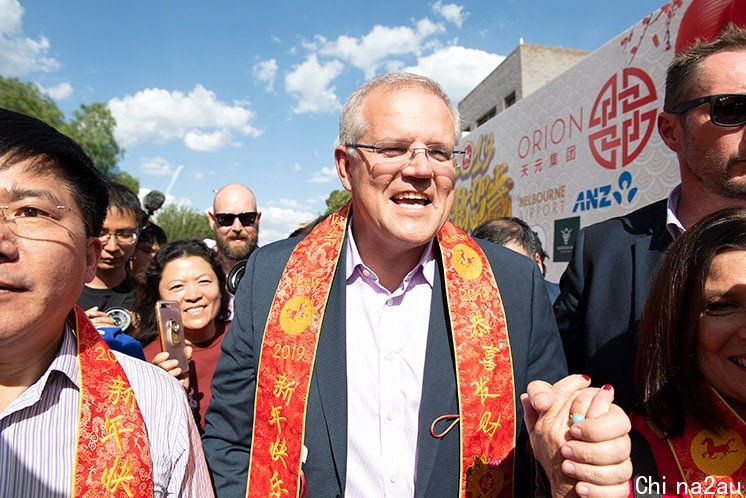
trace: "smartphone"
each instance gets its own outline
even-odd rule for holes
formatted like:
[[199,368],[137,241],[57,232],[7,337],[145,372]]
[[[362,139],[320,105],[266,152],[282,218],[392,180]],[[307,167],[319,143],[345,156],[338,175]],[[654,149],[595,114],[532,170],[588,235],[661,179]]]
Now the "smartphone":
[[160,339],[162,350],[168,352],[171,359],[178,359],[179,365],[184,375],[189,371],[189,362],[186,357],[184,352],[185,340],[183,325],[182,323],[179,302],[167,300],[158,300],[155,305],[156,320],[158,325]]

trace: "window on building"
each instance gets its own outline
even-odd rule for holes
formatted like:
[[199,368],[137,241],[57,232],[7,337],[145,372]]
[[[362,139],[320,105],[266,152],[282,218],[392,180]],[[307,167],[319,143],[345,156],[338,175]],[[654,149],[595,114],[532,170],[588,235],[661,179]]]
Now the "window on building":
[[496,116],[497,111],[496,106],[494,106],[486,113],[480,117],[477,121],[477,126],[480,126],[487,122],[490,119]]
[[504,109],[506,109],[516,103],[516,96],[515,91],[513,91],[503,99],[504,103]]

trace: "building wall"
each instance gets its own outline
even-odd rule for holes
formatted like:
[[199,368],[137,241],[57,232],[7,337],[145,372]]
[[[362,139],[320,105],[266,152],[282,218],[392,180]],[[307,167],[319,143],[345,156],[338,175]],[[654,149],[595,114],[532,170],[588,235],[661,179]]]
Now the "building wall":
[[482,119],[492,114],[492,110],[500,114],[506,107],[506,100],[514,94],[514,100],[517,101],[533,92],[586,56],[589,52],[580,50],[534,45],[520,44],[476,87],[457,105],[463,121],[462,131],[470,131],[476,129]]
[[522,66],[522,97],[529,95],[588,55],[588,51],[525,44],[520,46],[521,50]]

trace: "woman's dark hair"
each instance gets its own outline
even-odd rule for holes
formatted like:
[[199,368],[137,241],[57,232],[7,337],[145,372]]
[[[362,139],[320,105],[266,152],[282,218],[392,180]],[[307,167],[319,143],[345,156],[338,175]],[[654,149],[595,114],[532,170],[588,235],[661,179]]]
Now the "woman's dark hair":
[[681,433],[686,422],[693,421],[716,433],[725,427],[713,410],[698,362],[698,327],[700,316],[705,307],[704,289],[713,258],[721,251],[733,248],[746,250],[746,208],[730,208],[712,214],[699,221],[677,239],[669,248],[654,281],[642,315],[638,334],[639,340],[635,376],[643,396],[643,407],[650,419],[668,436],[675,436]]
[[137,241],[137,245],[144,245],[151,248],[153,244],[157,244],[161,246],[167,243],[167,235],[161,227],[149,221],[147,221],[140,231]]
[[156,301],[160,299],[159,286],[165,266],[173,260],[195,256],[203,259],[208,262],[217,277],[221,298],[221,308],[215,321],[225,321],[228,316],[228,297],[225,275],[216,253],[207,247],[203,241],[191,239],[185,239],[172,242],[162,246],[156,255],[138,278],[138,282],[134,290],[134,310],[139,314],[139,322],[136,331],[131,334],[145,346],[154,340],[158,335],[154,308]]

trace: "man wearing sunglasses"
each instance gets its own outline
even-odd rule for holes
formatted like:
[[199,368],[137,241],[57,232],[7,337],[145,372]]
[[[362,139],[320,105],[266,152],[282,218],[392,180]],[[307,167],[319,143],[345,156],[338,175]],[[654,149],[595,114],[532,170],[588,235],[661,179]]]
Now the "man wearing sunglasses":
[[665,250],[673,239],[706,215],[727,207],[746,206],[746,83],[746,29],[728,27],[714,40],[696,45],[677,55],[667,71],[664,109],[657,120],[660,137],[678,158],[681,182],[668,197],[624,216],[585,227],[578,235],[572,259],[560,281],[561,293],[554,306],[568,361],[569,371],[589,374],[595,382],[613,384],[616,389],[618,403],[630,409],[636,400],[632,375],[636,351],[636,330],[649,288],[649,283]]
[[209,223],[214,233],[217,251],[220,257],[226,276],[235,265],[247,259],[257,246],[259,224],[261,213],[257,211],[255,196],[251,190],[243,185],[235,183],[231,183],[222,187],[216,192],[213,203],[213,209],[208,213]]

